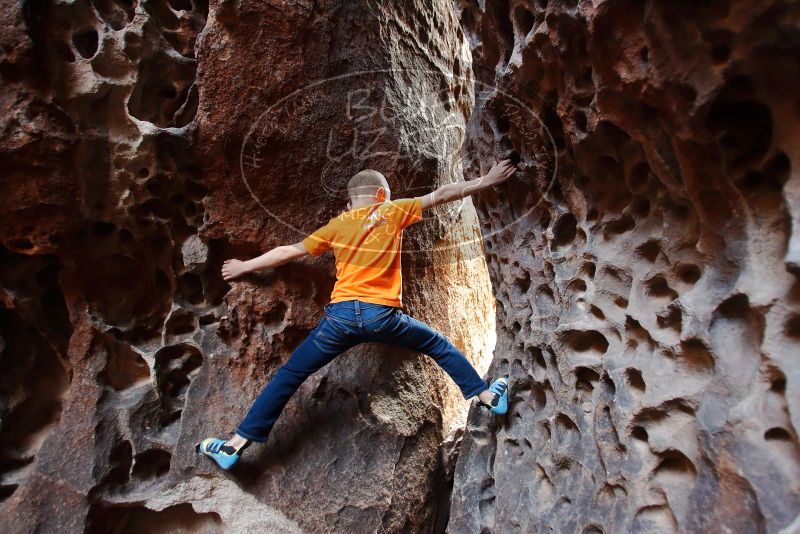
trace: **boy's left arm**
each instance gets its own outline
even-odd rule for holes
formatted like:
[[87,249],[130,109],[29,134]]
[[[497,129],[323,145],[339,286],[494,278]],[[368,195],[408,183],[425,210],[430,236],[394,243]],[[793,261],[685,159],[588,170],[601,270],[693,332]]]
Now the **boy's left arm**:
[[224,280],[229,280],[237,278],[247,273],[261,270],[281,265],[295,259],[309,255],[309,253],[302,241],[289,245],[278,246],[259,256],[246,261],[241,261],[237,259],[233,259],[225,260],[222,267],[222,275]]
[[512,163],[510,159],[505,159],[494,164],[487,174],[475,179],[467,181],[454,183],[445,185],[430,193],[420,197],[422,209],[427,209],[439,205],[462,199],[464,197],[478,193],[492,186],[500,184],[509,178],[516,170],[516,166]]

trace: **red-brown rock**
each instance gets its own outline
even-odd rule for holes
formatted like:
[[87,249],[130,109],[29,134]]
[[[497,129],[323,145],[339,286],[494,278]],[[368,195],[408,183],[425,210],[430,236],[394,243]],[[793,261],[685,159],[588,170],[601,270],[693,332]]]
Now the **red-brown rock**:
[[[333,261],[308,259],[227,285],[219,274],[224,258],[254,256],[276,245],[296,242],[346,207],[343,186],[354,171],[373,166],[388,175],[395,197],[419,194],[440,182],[461,178],[457,157],[472,99],[469,87],[447,76],[454,68],[468,72],[469,53],[450,3],[214,2],[199,0],[100,1],[3,3],[0,56],[3,174],[0,184],[0,402],[0,498],[5,532],[214,531],[252,532],[441,531],[446,523],[453,454],[446,469],[439,445],[452,427],[462,426],[467,404],[454,384],[429,358],[374,344],[351,350],[308,380],[289,404],[266,445],[252,447],[238,469],[225,477],[194,451],[193,445],[206,435],[228,435],[262,387],[320,317],[333,285]],[[491,296],[471,203],[461,211],[434,213],[408,233],[405,309],[447,333],[475,362],[489,355],[493,321]]]

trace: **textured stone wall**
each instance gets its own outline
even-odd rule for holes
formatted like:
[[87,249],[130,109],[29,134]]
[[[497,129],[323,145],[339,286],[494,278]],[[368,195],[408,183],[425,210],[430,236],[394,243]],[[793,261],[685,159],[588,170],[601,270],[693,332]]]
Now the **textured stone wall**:
[[[0,439],[0,514],[9,532],[442,532],[471,532],[782,532],[800,529],[800,450],[797,438],[800,337],[800,181],[796,176],[800,37],[796,2],[550,0],[459,2],[185,0],[0,0]],[[455,386],[429,358],[376,345],[353,349],[307,381],[288,405],[266,446],[255,446],[236,471],[222,475],[192,451],[198,438],[230,432],[257,393],[319,319],[333,284],[332,259],[307,259],[227,285],[219,275],[221,262],[297,241],[345,207],[344,183],[354,171],[371,166],[386,173],[397,197],[422,194],[436,185],[480,174],[496,156],[520,160],[517,176],[477,199],[435,210],[406,234],[405,308],[451,337],[483,373],[494,348],[489,375],[509,374],[513,393],[508,416],[496,418],[473,408],[461,438],[466,405]]]
[[800,9],[796,2],[535,1],[460,2],[460,20],[472,47],[477,97],[465,151],[473,169],[493,154],[519,157],[522,171],[505,186],[475,202],[484,230],[489,268],[497,300],[497,346],[489,374],[509,374],[513,393],[508,416],[496,419],[472,410],[456,468],[449,532],[657,533],[686,532],[796,532],[800,526],[800,455],[797,432],[800,414],[800,246],[800,192],[799,163]]
[[[333,285],[333,262],[310,258],[227,285],[218,274],[224,258],[248,258],[276,245],[295,242],[345,208],[344,184],[354,171],[371,166],[386,173],[397,197],[421,193],[442,182],[462,179],[458,153],[472,105],[471,85],[448,75],[458,69],[469,82],[469,49],[449,2],[275,2],[179,0],[1,1],[1,23],[0,234],[0,494],[4,532],[353,532],[441,531],[447,518],[448,481],[439,443],[464,418],[467,404],[448,377],[428,358],[375,344],[352,350],[309,379],[290,402],[265,446],[254,446],[235,471],[222,475],[192,449],[201,437],[231,432],[257,393],[319,319]],[[469,202],[460,209],[433,213],[407,233],[405,309],[448,334],[478,366],[491,352],[494,326],[493,303],[474,210]]]

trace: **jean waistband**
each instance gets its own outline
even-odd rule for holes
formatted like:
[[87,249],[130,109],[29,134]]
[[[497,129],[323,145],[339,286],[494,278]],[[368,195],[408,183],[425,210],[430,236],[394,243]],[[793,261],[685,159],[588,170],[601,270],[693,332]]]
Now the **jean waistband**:
[[394,312],[397,308],[393,306],[372,303],[353,299],[354,300],[341,301],[334,303],[329,303],[323,307],[326,315],[330,320],[360,327],[366,324],[369,324],[384,317],[388,314]]
[[388,308],[393,306],[362,301],[355,299],[329,303],[322,308],[327,311],[333,307],[359,311],[362,309],[375,308]]

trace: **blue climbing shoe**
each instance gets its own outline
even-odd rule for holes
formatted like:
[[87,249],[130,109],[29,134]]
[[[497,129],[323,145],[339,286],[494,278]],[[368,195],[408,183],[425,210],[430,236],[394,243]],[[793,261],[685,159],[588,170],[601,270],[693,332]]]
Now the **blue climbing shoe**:
[[505,414],[508,408],[508,377],[501,377],[497,379],[490,385],[489,390],[494,393],[495,397],[491,402],[491,404],[487,404],[479,400],[478,399],[478,404],[489,409],[490,412],[500,415]]
[[204,454],[213,459],[222,469],[227,470],[231,468],[240,458],[242,449],[237,452],[232,446],[225,445],[226,441],[221,439],[213,438],[207,438],[196,445],[196,452]]

